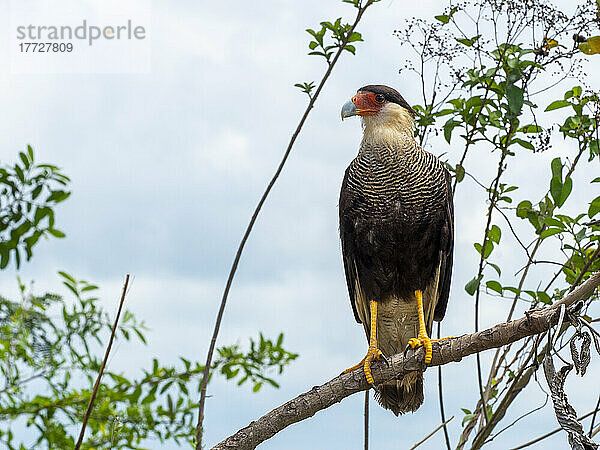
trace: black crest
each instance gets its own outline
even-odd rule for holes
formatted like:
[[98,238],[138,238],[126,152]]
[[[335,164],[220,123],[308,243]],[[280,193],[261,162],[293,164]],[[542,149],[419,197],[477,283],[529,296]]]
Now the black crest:
[[416,113],[401,95],[399,92],[392,88],[384,85],[368,85],[359,89],[358,92],[371,92],[375,94],[379,94],[384,95],[386,101],[390,102],[395,103],[406,109],[414,116]]

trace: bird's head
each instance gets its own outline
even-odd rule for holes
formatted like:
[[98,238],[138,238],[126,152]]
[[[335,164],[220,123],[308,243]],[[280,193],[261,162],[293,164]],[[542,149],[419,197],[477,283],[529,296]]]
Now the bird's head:
[[370,85],[360,88],[352,99],[345,103],[341,111],[342,120],[352,116],[361,116],[362,121],[365,131],[365,137],[369,134],[379,135],[383,132],[384,134],[393,133],[406,133],[412,135],[413,131],[413,123],[415,112],[401,95],[401,94],[394,89],[384,85]]

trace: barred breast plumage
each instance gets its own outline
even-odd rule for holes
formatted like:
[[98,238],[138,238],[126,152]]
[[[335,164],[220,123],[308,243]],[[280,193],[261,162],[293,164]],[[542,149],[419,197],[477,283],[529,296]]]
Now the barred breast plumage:
[[[340,229],[345,270],[351,302],[356,320],[362,323],[368,338],[370,331],[369,300],[376,300],[380,306],[377,321],[377,337],[379,348],[387,356],[402,352],[410,338],[417,335],[419,327],[414,292],[418,290],[422,291],[427,332],[430,336],[433,319],[441,320],[445,313],[449,291],[452,261],[453,214],[449,173],[435,156],[425,151],[411,137],[399,136],[396,140],[385,145],[363,141],[358,156],[352,161],[345,174],[340,196]],[[414,372],[399,380],[378,385],[376,396],[381,405],[397,414],[416,410],[423,402],[423,380],[421,372]]]
[[343,245],[352,248],[363,288],[374,297],[395,293],[406,296],[418,289],[423,290],[433,277],[439,259],[440,241],[444,238],[440,234],[448,218],[449,174],[436,157],[420,148],[417,143],[400,140],[389,147],[379,146],[363,143],[358,155],[351,163],[346,172],[340,197],[340,223]]

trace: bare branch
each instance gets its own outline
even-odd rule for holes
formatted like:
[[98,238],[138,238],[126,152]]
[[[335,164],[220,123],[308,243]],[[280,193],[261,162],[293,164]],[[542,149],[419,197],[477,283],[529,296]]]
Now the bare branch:
[[118,323],[124,302],[127,291],[130,275],[127,273],[125,280],[119,305],[117,313],[112,329],[111,334],[99,372],[89,401],[88,406],[82,425],[79,437],[75,447],[76,450],[79,450],[82,444],[85,432],[86,426],[93,408],[94,403],[102,377],[110,352],[115,335]]
[[[451,450],[450,441],[446,424],[444,405],[443,396],[443,387],[442,366],[438,366],[438,394],[441,418],[444,433],[444,437],[446,445],[447,450]],[[441,333],[441,322],[437,322],[437,339],[440,339]]]
[[[370,388],[361,369],[351,373],[339,375],[321,386],[317,386],[280,406],[258,419],[217,445],[212,449],[252,449],[288,426],[305,419],[355,393],[366,390]],[[509,322],[504,322],[486,330],[439,342],[433,343],[433,358],[430,366],[437,366],[460,360],[469,355],[515,342],[525,337],[544,332],[557,323],[561,305],[569,306],[577,301],[587,299],[600,284],[600,272],[597,272],[584,283],[553,306],[527,312],[525,317]],[[397,354],[389,358],[391,364],[376,363],[372,369],[375,385],[405,376],[408,372],[425,370],[423,347],[407,355]]]
[[364,409],[364,450],[368,450],[369,446],[369,390],[365,390]]
[[455,418],[452,415],[449,419],[443,422],[439,425],[431,432],[428,435],[418,442],[413,446],[412,446],[410,450],[414,450],[428,439],[431,437],[438,431],[442,428],[445,428],[448,423]]

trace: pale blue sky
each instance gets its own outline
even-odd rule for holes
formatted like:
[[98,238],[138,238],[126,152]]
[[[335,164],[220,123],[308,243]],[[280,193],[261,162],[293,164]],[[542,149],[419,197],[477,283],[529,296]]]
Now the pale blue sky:
[[[113,310],[125,272],[136,276],[127,306],[152,327],[147,348],[121,341],[114,349],[110,367],[135,374],[155,357],[174,362],[179,355],[203,361],[230,262],[254,205],[271,175],[307,100],[292,84],[319,78],[325,68],[318,58],[306,56],[308,37],[304,30],[323,20],[353,15],[353,8],[338,1],[298,1],[152,3],[151,70],[148,74],[98,74],[12,75],[4,69],[0,74],[1,160],[12,160],[27,143],[34,147],[38,160],[59,164],[72,179],[72,197],[58,210],[57,225],[68,234],[66,240],[42,242],[36,249],[33,261],[22,268],[20,277],[36,280],[37,289],[61,290],[55,272],[62,269],[100,285],[104,304]],[[344,55],[309,118],[277,186],[265,206],[246,249],[228,302],[219,344],[244,343],[259,330],[271,337],[284,330],[286,347],[301,354],[280,380],[282,389],[264,388],[258,395],[217,378],[211,385],[207,402],[206,443],[210,446],[292,397],[326,381],[364,356],[366,345],[362,329],[354,320],[346,293],[337,230],[337,198],[344,169],[356,153],[361,132],[358,120],[340,123],[339,108],[362,85],[378,82],[396,87],[411,104],[419,102],[417,79],[408,74],[398,75],[398,69],[411,55],[391,33],[412,16],[428,18],[440,12],[444,2],[385,0],[368,11],[360,28],[366,42],[358,44],[357,56]],[[485,222],[485,196],[467,180],[457,194],[455,272],[449,309],[442,328],[455,336],[473,330],[472,301],[462,287],[475,274],[478,260],[472,246]],[[285,430],[259,448],[271,449],[362,448],[362,395],[357,395]],[[371,403],[371,444],[373,449],[407,449],[439,424],[435,370],[426,372],[425,405],[415,413],[398,418]],[[454,445],[461,430],[462,408],[472,409],[478,396],[475,380],[475,358],[445,366],[446,415],[456,415],[449,427]],[[532,156],[523,151],[509,178],[522,187],[521,198],[536,198],[546,189],[551,158],[574,153],[557,140],[552,151]],[[491,442],[486,448],[505,449],[557,427],[550,405]],[[510,410],[502,426],[545,399],[544,395],[533,382]],[[508,301],[483,296],[481,326],[489,326],[505,318]],[[596,400],[587,394],[581,381],[571,376],[566,388],[579,414],[592,409]],[[573,212],[587,201],[593,170],[579,173],[570,203]],[[484,177],[495,171],[496,159],[483,150],[470,161]],[[15,269],[11,268],[0,273],[0,293],[16,295]],[[434,139],[429,151],[457,160],[459,147]],[[498,261],[507,266],[506,279],[519,269],[507,270],[518,256],[508,248],[498,253]],[[599,358],[593,358],[586,382],[600,375]],[[544,448],[564,448],[563,434],[546,441]],[[441,449],[441,433],[420,448]],[[0,27],[8,28],[6,5],[0,5]],[[0,45],[0,65],[7,67],[6,42]],[[538,271],[534,277],[546,280],[548,272]]]

